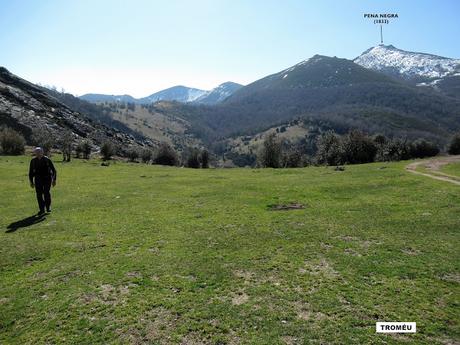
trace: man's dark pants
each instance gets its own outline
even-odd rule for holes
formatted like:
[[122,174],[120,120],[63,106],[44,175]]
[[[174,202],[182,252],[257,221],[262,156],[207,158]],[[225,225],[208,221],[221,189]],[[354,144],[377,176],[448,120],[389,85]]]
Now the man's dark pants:
[[43,177],[36,177],[35,180],[35,187],[37,199],[38,204],[40,211],[44,211],[46,206],[46,209],[50,209],[51,203],[51,197],[50,193],[51,183],[51,178]]

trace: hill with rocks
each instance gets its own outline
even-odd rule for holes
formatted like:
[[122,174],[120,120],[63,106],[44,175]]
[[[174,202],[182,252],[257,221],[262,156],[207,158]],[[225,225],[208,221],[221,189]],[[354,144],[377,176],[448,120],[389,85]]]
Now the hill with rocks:
[[152,142],[144,138],[134,136],[125,132],[105,125],[79,112],[73,110],[48,93],[42,88],[14,75],[4,68],[0,66],[0,125],[8,126],[22,133],[30,144],[34,130],[40,131],[56,138],[60,137],[66,132],[70,131],[75,145],[82,139],[87,139],[97,150],[105,141],[112,141],[116,146],[121,154],[131,147],[137,147],[152,146]]

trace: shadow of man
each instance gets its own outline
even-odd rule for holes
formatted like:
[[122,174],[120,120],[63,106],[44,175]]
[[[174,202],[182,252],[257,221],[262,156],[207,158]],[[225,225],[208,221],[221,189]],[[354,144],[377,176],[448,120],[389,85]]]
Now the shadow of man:
[[40,214],[42,215],[34,215],[12,223],[7,226],[8,231],[7,229],[6,233],[9,233],[14,232],[20,228],[24,228],[41,222],[45,220],[46,218],[44,214]]

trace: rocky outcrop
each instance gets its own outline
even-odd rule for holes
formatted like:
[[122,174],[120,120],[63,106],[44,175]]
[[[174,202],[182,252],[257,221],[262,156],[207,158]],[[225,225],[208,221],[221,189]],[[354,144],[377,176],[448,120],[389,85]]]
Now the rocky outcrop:
[[34,129],[43,130],[58,138],[69,129],[72,133],[75,143],[82,139],[88,139],[96,149],[104,142],[110,140],[119,148],[119,153],[123,155],[129,147],[144,147],[153,145],[151,141],[137,139],[130,135],[96,122],[90,118],[78,112],[72,110],[47,93],[41,88],[11,73],[6,69],[0,66],[0,125],[6,125],[21,132],[29,143]]

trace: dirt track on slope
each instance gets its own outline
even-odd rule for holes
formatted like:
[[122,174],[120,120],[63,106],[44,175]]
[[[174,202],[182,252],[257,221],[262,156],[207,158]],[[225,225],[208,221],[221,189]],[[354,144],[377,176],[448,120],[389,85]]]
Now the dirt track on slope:
[[[460,154],[455,156],[436,157],[427,160],[423,160],[412,163],[406,166],[406,170],[412,173],[451,183],[458,185],[460,185],[460,177],[446,174],[440,171],[441,167],[447,164],[460,162]],[[420,166],[424,167],[427,170],[424,172],[415,170]]]

